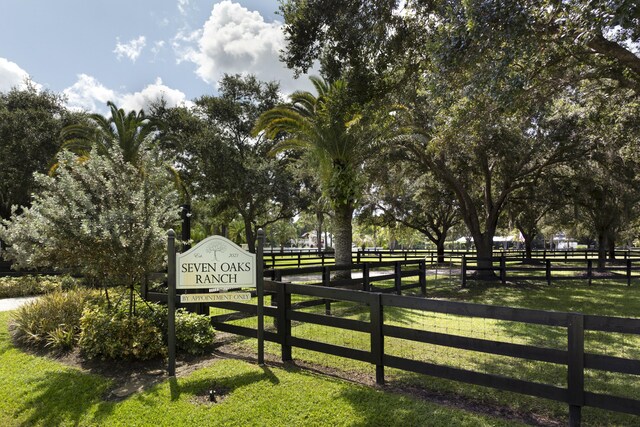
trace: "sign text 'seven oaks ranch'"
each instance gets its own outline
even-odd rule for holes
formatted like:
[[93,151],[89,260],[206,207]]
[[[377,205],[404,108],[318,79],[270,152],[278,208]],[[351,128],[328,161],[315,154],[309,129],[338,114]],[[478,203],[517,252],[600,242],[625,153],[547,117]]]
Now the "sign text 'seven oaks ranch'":
[[255,255],[244,250],[230,241],[219,236],[211,236],[198,244],[188,251],[182,254],[177,254],[177,289],[215,289],[219,290],[237,288],[256,287]]

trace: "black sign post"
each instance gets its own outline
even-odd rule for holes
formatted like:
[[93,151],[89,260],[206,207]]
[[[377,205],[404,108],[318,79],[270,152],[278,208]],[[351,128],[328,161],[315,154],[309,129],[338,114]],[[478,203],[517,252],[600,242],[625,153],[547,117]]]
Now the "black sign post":
[[176,278],[176,264],[175,241],[175,233],[171,228],[168,232],[167,252],[168,272],[168,376],[175,376],[175,370],[176,362],[175,358],[176,352],[175,321]]
[[258,302],[257,310],[258,320],[257,334],[258,342],[258,364],[264,365],[264,302],[263,257],[265,234],[261,228],[257,233],[257,249],[256,254],[249,253],[227,239],[220,236],[209,236],[188,251],[177,254],[175,248],[175,233],[172,229],[168,231],[167,251],[168,263],[168,376],[175,376],[176,352],[175,319],[176,288],[187,289],[216,290],[215,293],[181,295],[181,303],[190,303],[250,300],[251,293],[234,292],[224,293],[226,289],[234,290],[245,287],[256,287]]
[[257,326],[258,350],[258,365],[264,365],[264,292],[263,269],[263,257],[265,234],[263,229],[259,229],[257,232],[256,264],[256,282],[258,303],[257,308],[258,325]]

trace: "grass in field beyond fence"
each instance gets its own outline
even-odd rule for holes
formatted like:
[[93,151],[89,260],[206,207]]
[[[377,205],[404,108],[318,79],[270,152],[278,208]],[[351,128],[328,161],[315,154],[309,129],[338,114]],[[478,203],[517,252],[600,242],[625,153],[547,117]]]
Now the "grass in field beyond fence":
[[[182,378],[167,380],[144,392],[138,393],[120,402],[108,401],[103,398],[114,385],[109,380],[97,375],[91,375],[51,360],[26,354],[12,345],[7,328],[10,313],[0,313],[0,426],[80,426],[97,425],[120,426],[200,426],[205,425],[228,426],[420,426],[510,426],[518,423],[450,408],[312,373],[293,367],[286,369],[263,367],[237,360],[219,360]],[[211,388],[224,391],[227,395],[220,403],[210,404],[205,397]]]
[[[631,287],[610,283],[588,286],[585,281],[565,281],[553,286],[531,284],[505,285],[474,282],[466,289],[461,288],[450,279],[427,280],[427,294],[431,297],[495,305],[627,317],[640,317],[640,282]],[[475,318],[397,308],[385,308],[385,324],[474,338],[565,350],[567,346],[566,328],[544,326],[480,318]],[[567,375],[566,366],[426,344],[400,339],[386,337],[385,342],[385,354],[457,368],[565,387]],[[422,387],[440,393],[452,393],[493,405],[504,405],[523,412],[532,412],[560,419],[566,419],[568,410],[565,404],[530,397],[391,369],[387,369],[387,378],[393,381]],[[292,336],[366,351],[370,349],[369,334],[300,322],[292,322]],[[640,360],[640,336],[585,331],[585,352]],[[593,370],[585,370],[585,390],[637,399],[640,395],[640,376],[617,374]],[[374,376],[375,368],[370,364],[295,348],[292,358]],[[591,408],[583,408],[584,425],[640,425],[640,418]],[[341,302],[332,304],[332,315],[369,322],[368,306]],[[250,318],[232,322],[239,325],[256,328],[256,318]],[[302,311],[324,314],[325,306],[304,308]],[[266,351],[279,355],[279,346],[267,342]],[[265,323],[269,329],[274,330],[273,320],[267,316]],[[255,340],[246,340],[244,344],[255,351]],[[309,298],[294,295],[294,302]]]

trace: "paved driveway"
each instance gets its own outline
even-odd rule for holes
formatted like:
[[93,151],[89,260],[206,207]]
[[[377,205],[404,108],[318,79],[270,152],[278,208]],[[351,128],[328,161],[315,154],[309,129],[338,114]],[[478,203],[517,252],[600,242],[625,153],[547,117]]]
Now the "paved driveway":
[[0,311],[8,311],[13,310],[28,302],[32,301],[38,298],[36,295],[31,297],[26,297],[12,298],[0,299]]

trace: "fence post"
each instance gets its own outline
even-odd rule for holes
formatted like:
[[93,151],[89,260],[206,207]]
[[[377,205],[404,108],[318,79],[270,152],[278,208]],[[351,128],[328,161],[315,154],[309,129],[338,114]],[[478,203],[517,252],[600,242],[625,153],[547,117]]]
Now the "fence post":
[[547,259],[546,262],[546,280],[548,285],[551,285],[551,261]]
[[383,326],[384,318],[383,314],[382,297],[381,293],[371,293],[370,306],[371,343],[371,351],[372,361],[376,366],[376,383],[380,385],[384,384],[384,366],[383,362],[384,350],[384,345]]
[[462,281],[462,287],[464,288],[466,287],[466,283],[467,267],[466,255],[463,255],[462,258],[462,265],[461,269]]
[[627,259],[626,265],[627,263],[627,269],[626,273],[627,277],[627,286],[631,286],[631,263],[632,263],[631,259]]
[[169,376],[175,376],[176,360],[176,345],[175,322],[176,279],[177,275],[176,270],[175,234],[174,230],[170,229],[167,235],[167,256],[168,270],[167,274],[168,280],[168,298],[167,302],[168,308],[168,366],[167,370]]
[[363,262],[363,290],[369,292],[371,291],[370,284],[370,267],[369,263],[365,262],[364,264]]
[[281,357],[283,362],[292,360],[291,347],[289,343],[291,335],[291,322],[286,313],[291,310],[291,296],[286,289],[286,284],[281,282],[276,284],[277,290],[277,332],[281,347]]
[[394,276],[395,274],[394,282],[395,290],[397,295],[401,295],[402,289],[401,290],[402,281],[401,270],[401,266],[400,262],[396,261],[394,264]]
[[591,285],[592,283],[592,260],[587,260],[587,271],[588,285]]
[[423,259],[419,261],[419,282],[421,290],[421,294],[426,297],[426,260]]
[[569,315],[568,330],[568,351],[569,355],[568,362],[568,392],[569,414],[569,426],[580,426],[581,420],[581,408],[584,404],[584,318],[582,314],[573,313]]
[[256,240],[257,245],[256,249],[257,265],[256,271],[257,304],[257,329],[258,351],[258,364],[262,366],[264,363],[264,293],[263,254],[265,238],[264,230],[261,228],[257,230],[257,236]]
[[357,251],[357,263],[360,264],[361,262],[361,253],[359,248]]
[[[330,269],[328,266],[324,266],[322,272],[322,282],[323,286],[328,287],[330,286]],[[331,315],[331,302],[329,299],[325,299],[325,314],[327,315]]]
[[500,279],[502,284],[505,284],[506,280],[506,267],[505,256],[504,251],[501,255],[500,262]]

